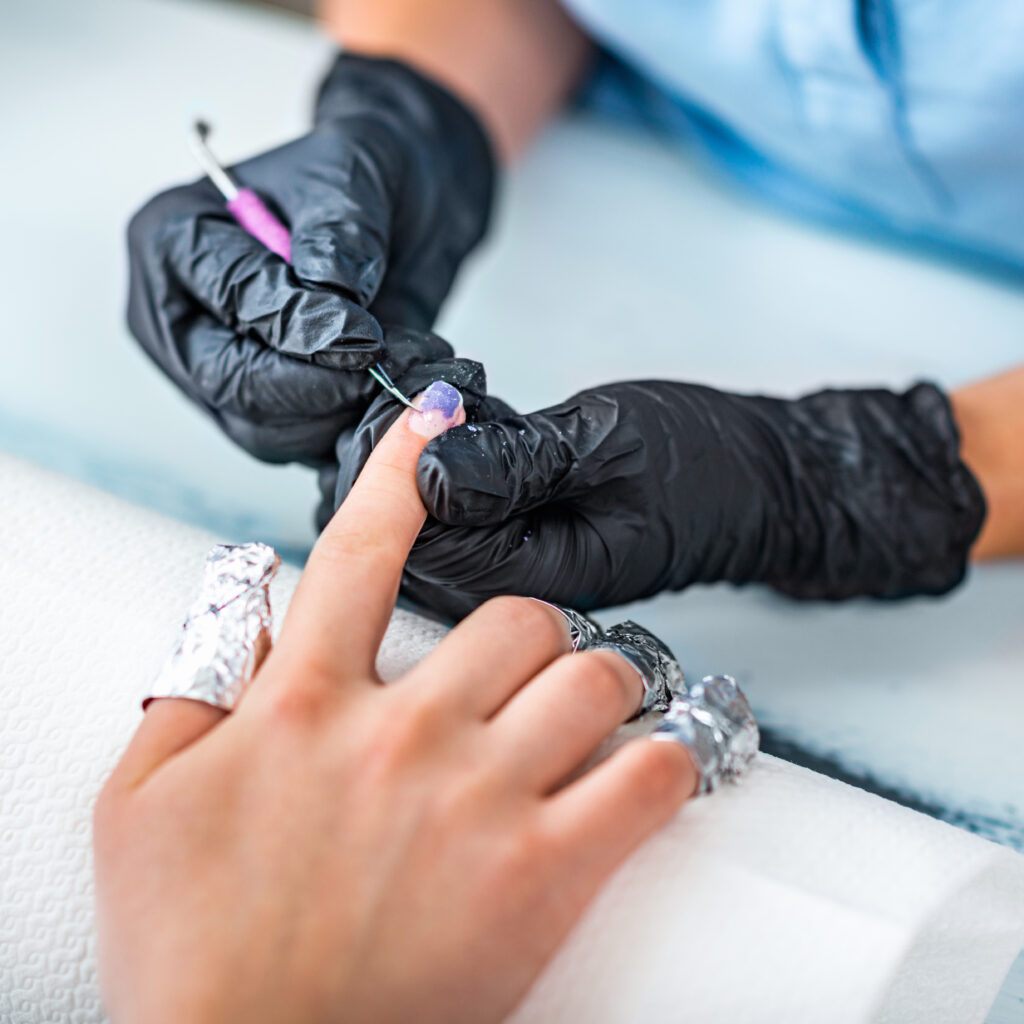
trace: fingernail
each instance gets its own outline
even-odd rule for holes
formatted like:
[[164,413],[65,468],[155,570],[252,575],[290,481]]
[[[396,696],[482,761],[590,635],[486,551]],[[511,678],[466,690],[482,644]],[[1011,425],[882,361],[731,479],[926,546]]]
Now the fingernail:
[[436,437],[451,427],[465,422],[465,413],[462,395],[456,388],[444,381],[436,381],[431,384],[412,401],[417,411],[411,413],[408,421],[409,429],[421,436],[428,438]]

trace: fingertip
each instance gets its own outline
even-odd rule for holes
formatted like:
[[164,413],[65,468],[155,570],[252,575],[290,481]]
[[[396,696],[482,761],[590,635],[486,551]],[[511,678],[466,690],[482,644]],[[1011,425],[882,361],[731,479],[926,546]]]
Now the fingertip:
[[399,470],[403,477],[401,488],[402,492],[416,493],[415,479],[419,457],[425,444],[448,429],[465,422],[465,412],[461,393],[446,381],[438,380],[429,385],[412,399],[413,408],[404,410],[395,422],[390,426],[370,453],[353,487],[365,486],[386,469]]
[[428,440],[435,438],[451,428],[465,423],[466,418],[463,398],[461,392],[447,381],[437,380],[432,383],[413,400],[415,411],[411,412],[407,420],[407,427],[414,433]]

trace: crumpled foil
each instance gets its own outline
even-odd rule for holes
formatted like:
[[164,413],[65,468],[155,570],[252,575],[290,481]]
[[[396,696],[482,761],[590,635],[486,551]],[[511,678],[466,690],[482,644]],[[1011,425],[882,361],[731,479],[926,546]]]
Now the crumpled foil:
[[677,741],[688,748],[700,777],[698,793],[710,793],[724,781],[736,782],[750,765],[759,750],[760,733],[749,703],[734,679],[729,676],[707,676],[692,687],[687,684],[682,670],[670,649],[655,635],[629,619],[605,630],[586,616],[570,608],[552,604],[568,622],[573,651],[609,649],[627,658],[637,669],[644,687],[644,698],[635,718],[650,711],[664,712],[664,718],[652,735],[655,739]]
[[734,679],[728,676],[707,676],[685,692],[675,695],[662,722],[652,735],[654,739],[680,742],[688,748],[700,777],[698,794],[710,793],[724,781],[736,782],[747,769],[759,750],[760,733],[749,703]]
[[568,624],[573,652],[604,649],[614,650],[632,663],[640,675],[644,692],[642,703],[634,718],[653,710],[666,711],[674,694],[685,689],[684,675],[672,652],[658,637],[635,622],[627,620],[605,630],[582,613],[566,607],[552,604],[564,617]]
[[568,626],[573,653],[587,649],[599,641],[603,633],[601,627],[595,622],[583,614],[567,607],[547,602],[542,602],[557,610],[565,619]]
[[665,712],[674,696],[686,688],[684,673],[671,651],[658,637],[632,620],[627,620],[607,628],[599,642],[593,645],[591,649],[609,648],[615,650],[633,663],[639,671],[644,684],[644,698],[638,715],[654,710]]
[[281,561],[272,547],[259,542],[241,545],[217,545],[207,554],[200,594],[188,610],[178,642],[143,703],[144,709],[153,699],[171,697],[201,701],[228,711],[233,709],[270,649],[272,616],[269,597],[269,586]]

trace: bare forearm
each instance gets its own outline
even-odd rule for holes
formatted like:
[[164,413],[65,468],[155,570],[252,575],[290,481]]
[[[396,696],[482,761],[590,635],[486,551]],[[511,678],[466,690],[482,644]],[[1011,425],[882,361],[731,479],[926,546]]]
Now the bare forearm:
[[344,48],[356,52],[401,59],[448,87],[480,116],[503,159],[508,160],[520,153],[543,125],[563,104],[585,71],[592,50],[589,40],[554,0],[319,0],[319,15],[326,29]]
[[961,433],[963,458],[978,480],[985,495],[988,508],[986,521],[971,553],[975,559],[1024,557],[1024,366],[960,389],[951,396],[955,416]]

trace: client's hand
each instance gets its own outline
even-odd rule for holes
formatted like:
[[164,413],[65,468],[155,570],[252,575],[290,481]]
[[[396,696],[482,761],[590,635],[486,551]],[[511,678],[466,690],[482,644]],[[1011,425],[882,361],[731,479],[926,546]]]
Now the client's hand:
[[280,638],[236,711],[227,716],[201,703],[156,700],[101,794],[94,815],[101,976],[111,1019],[136,1022],[497,1021],[517,1003],[615,865],[677,809],[697,784],[689,754],[679,745],[637,739],[575,781],[565,782],[642,699],[639,676],[624,660],[609,652],[572,655],[560,616],[544,604],[505,597],[483,605],[407,676],[384,689],[374,671],[375,656],[391,612],[405,558],[425,519],[415,482],[415,465],[425,440],[462,417],[405,413],[374,451],[353,490],[319,540],[294,597]]

